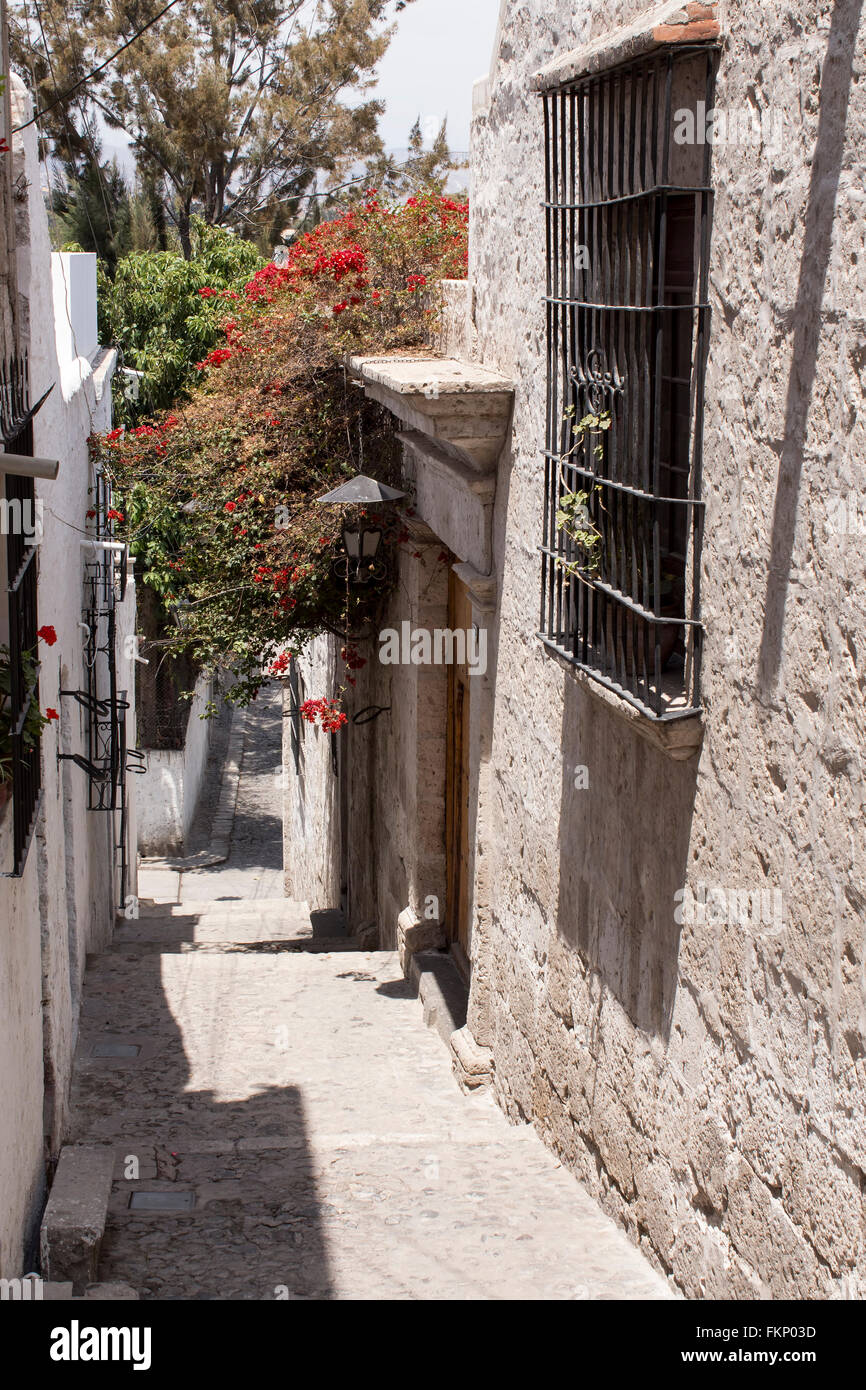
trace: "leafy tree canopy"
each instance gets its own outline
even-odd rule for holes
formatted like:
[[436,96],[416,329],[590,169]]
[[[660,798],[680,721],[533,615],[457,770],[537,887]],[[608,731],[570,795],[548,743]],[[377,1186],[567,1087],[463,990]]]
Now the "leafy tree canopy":
[[295,217],[316,187],[343,183],[358,165],[383,154],[377,126],[383,105],[368,95],[394,29],[387,21],[410,0],[282,0],[183,0],[139,37],[101,73],[69,95],[75,84],[129,40],[164,8],[164,0],[44,0],[35,16],[25,0],[12,0],[10,19],[13,60],[35,86],[40,109],[64,97],[40,122],[54,153],[80,170],[90,155],[96,117],[129,135],[140,172],[157,186],[167,213],[177,229],[185,257],[192,255],[191,217],[197,209],[209,225],[235,226],[254,239],[280,208],[282,218]]
[[176,251],[131,253],[118,263],[113,282],[100,265],[99,286],[99,341],[119,346],[125,366],[142,372],[137,401],[131,399],[126,378],[118,374],[115,416],[123,423],[132,423],[181,399],[197,376],[195,366],[222,337],[221,322],[263,260],[253,245],[228,231],[209,226],[194,215],[190,224],[191,254],[188,261]]

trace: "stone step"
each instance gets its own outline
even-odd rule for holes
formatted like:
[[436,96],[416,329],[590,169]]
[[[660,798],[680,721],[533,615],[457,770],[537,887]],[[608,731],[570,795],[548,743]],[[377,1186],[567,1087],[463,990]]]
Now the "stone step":
[[350,936],[332,937],[293,937],[262,940],[237,941],[233,939],[204,941],[179,940],[153,941],[117,941],[98,957],[87,957],[87,969],[98,975],[101,963],[106,962],[109,968],[112,959],[125,956],[132,957],[154,954],[180,954],[188,952],[199,954],[220,954],[239,953],[254,954],[354,952],[369,951],[359,938]]
[[112,1183],[114,1160],[113,1150],[106,1145],[76,1144],[62,1147],[40,1229],[40,1262],[44,1277],[51,1283],[71,1283],[76,1293],[97,1281],[98,1258],[103,1235]]
[[234,916],[238,914],[245,914],[268,918],[285,914],[310,917],[310,909],[306,903],[286,898],[227,898],[219,899],[188,900],[182,903],[155,902],[151,900],[142,899],[139,904],[139,921],[154,918],[184,917],[193,914],[200,917]]
[[[314,932],[308,918],[270,922],[246,918],[231,920],[192,918],[188,919],[155,919],[125,924],[114,932],[114,944],[119,946],[140,943],[162,944],[232,942],[243,943],[248,942],[309,939],[322,934]],[[341,934],[330,932],[329,936]]]

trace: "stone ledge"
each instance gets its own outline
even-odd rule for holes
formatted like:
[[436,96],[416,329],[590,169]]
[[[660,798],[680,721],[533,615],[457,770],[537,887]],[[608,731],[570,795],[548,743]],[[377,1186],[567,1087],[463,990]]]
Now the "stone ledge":
[[575,666],[545,643],[541,645],[546,655],[558,663],[569,676],[631,727],[636,734],[676,761],[687,761],[699,752],[703,741],[704,724],[703,715],[685,716],[679,719],[660,721],[647,716]]
[[494,1066],[492,1050],[477,1043],[467,1024],[462,1028],[455,1031],[450,1037],[449,1044],[452,1055],[452,1069],[460,1089],[466,1093],[485,1088],[492,1082]]
[[444,930],[437,921],[421,921],[411,907],[407,907],[399,914],[397,924],[397,952],[404,975],[408,976],[412,956],[419,952],[439,949],[445,945]]
[[477,473],[491,473],[507,440],[515,385],[510,380],[487,368],[452,358],[426,357],[356,357],[348,359],[348,367],[363,385],[366,395],[379,401],[410,429],[437,441],[443,450]]
[[452,1034],[465,1026],[468,1004],[468,988],[457,967],[445,952],[428,950],[413,954],[410,959],[409,977],[422,1003],[424,1020],[428,1027],[435,1028],[449,1048]]
[[531,80],[535,91],[546,91],[642,57],[662,47],[693,43],[711,43],[719,41],[721,34],[716,3],[684,3],[680,0],[665,0],[638,15],[629,23],[617,29],[606,31],[586,44],[562,55],[536,72]]
[[497,597],[498,589],[496,576],[492,573],[482,573],[469,563],[464,562],[452,565],[454,572],[464,585],[475,607],[481,612],[494,613],[497,608]]
[[42,1271],[47,1280],[58,1283],[71,1282],[75,1290],[96,1282],[99,1252],[104,1230],[113,1177],[114,1155],[111,1146],[73,1145],[62,1148],[40,1230],[40,1255]]

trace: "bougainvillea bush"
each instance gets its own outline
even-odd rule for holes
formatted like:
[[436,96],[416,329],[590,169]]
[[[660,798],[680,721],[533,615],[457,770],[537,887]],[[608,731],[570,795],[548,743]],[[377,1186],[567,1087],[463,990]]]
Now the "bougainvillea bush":
[[[373,513],[352,516],[314,500],[360,470],[392,484],[399,481],[399,457],[389,416],[351,381],[344,366],[347,354],[423,349],[437,314],[437,282],[466,275],[468,207],[432,193],[390,208],[370,189],[364,202],[295,242],[282,268],[270,263],[255,273],[221,320],[222,341],[199,361],[200,386],[189,403],[129,430],[121,428],[93,441],[94,451],[113,481],[116,534],[128,537],[141,580],[160,596],[165,621],[159,640],[165,651],[191,654],[200,670],[233,672],[229,698],[243,703],[255,695],[265,674],[284,675],[289,661],[316,634],[331,632],[343,637],[347,681],[351,684],[356,641],[368,631],[394,572],[394,548],[407,539],[398,522]],[[347,519],[385,528],[384,564],[362,585],[340,576],[341,529]],[[308,711],[326,728],[339,727],[339,708]]]

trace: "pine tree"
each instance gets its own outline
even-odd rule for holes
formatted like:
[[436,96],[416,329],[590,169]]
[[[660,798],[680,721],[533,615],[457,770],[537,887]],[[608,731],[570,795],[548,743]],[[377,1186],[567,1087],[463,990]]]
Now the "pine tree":
[[[140,175],[152,185],[187,257],[191,254],[190,220],[196,211],[211,225],[231,226],[254,240],[272,222],[276,206],[297,211],[313,189],[343,182],[357,166],[383,152],[377,124],[383,104],[368,97],[376,66],[388,47],[393,30],[385,21],[411,0],[295,0],[182,0],[137,38],[133,37],[164,8],[165,0],[41,0],[36,18],[27,0],[12,0],[10,23],[13,60],[35,87],[39,109],[61,99],[40,121],[41,129],[55,155],[79,168],[88,155],[88,125],[95,116],[129,136]],[[99,74],[71,93],[73,86],[130,39],[135,40]]]

